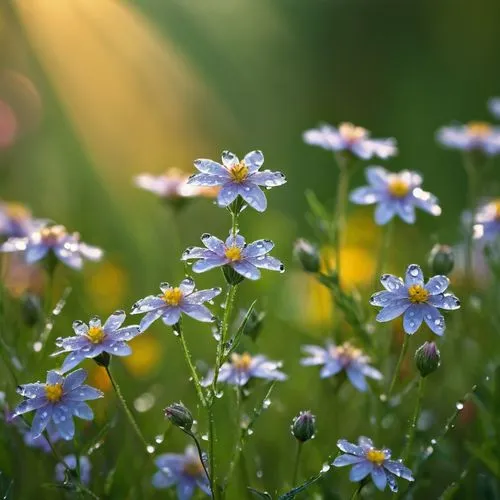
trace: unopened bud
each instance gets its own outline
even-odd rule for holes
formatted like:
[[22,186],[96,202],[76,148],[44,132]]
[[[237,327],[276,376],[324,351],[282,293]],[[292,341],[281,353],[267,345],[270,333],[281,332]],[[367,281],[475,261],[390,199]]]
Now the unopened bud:
[[319,251],[315,246],[308,241],[302,238],[297,240],[294,245],[294,255],[300,263],[306,272],[314,273],[318,273],[320,270],[320,264],[321,264]]
[[178,427],[185,429],[186,431],[190,431],[193,424],[193,417],[190,411],[181,403],[174,403],[164,409],[165,417],[171,422]]
[[451,247],[446,245],[436,244],[432,249],[429,255],[428,263],[431,270],[434,275],[447,275],[453,270],[454,264],[454,255],[453,251]]
[[300,412],[298,416],[294,418],[292,425],[292,433],[297,440],[301,442],[305,442],[309,440],[314,437],[316,429],[315,421],[316,417],[309,411]]
[[425,377],[437,370],[440,365],[440,353],[435,343],[433,342],[426,342],[418,348],[415,353],[415,360],[416,366],[419,371],[421,376]]

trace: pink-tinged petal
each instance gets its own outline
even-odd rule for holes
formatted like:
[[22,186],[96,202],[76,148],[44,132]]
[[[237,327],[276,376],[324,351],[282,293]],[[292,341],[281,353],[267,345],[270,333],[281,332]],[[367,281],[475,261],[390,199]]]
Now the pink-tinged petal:
[[245,259],[250,263],[259,268],[275,271],[282,272],[284,271],[284,266],[282,262],[278,259],[274,257],[266,255],[261,256],[252,258]]
[[386,202],[380,202],[377,206],[375,210],[375,214],[374,216],[376,224],[380,225],[384,225],[390,221],[394,217],[395,213],[395,207],[394,203]]
[[239,195],[253,208],[259,212],[264,212],[267,207],[267,200],[264,194],[260,188],[256,185],[250,182],[246,182],[239,185],[238,190]]
[[361,205],[367,205],[379,202],[380,200],[380,193],[370,186],[365,186],[354,189],[349,196],[349,200],[353,203]]
[[223,185],[218,194],[217,199],[219,206],[225,207],[231,204],[235,200],[239,193],[238,186],[235,182],[228,182]]
[[239,162],[239,158],[233,153],[225,149],[222,153],[221,158],[222,162],[225,167],[229,169],[238,164]]
[[448,288],[450,281],[448,277],[443,275],[438,275],[429,279],[429,280],[425,286],[425,288],[429,293],[431,295],[436,295],[441,294]]
[[375,319],[379,322],[385,322],[390,321],[396,318],[402,314],[407,310],[411,303],[408,299],[403,298],[401,299],[396,299],[380,311]]
[[377,466],[379,467],[374,467],[371,473],[371,477],[377,489],[381,491],[385,490],[385,489],[387,482],[386,472],[385,472],[383,467],[381,466]]
[[354,465],[350,471],[349,477],[351,481],[355,482],[359,482],[372,472],[373,468],[373,464],[370,461],[366,460]]
[[193,272],[200,273],[205,272],[214,268],[223,266],[230,260],[220,257],[216,257],[214,258],[208,258],[199,260],[193,264],[192,268]]
[[126,318],[126,314],[123,310],[118,310],[111,314],[106,321],[102,329],[107,332],[111,332],[117,330],[122,325]]
[[184,296],[191,294],[195,288],[195,283],[193,279],[188,277],[181,281],[179,287]]
[[419,329],[422,324],[424,317],[424,312],[425,308],[423,304],[412,304],[408,308],[404,314],[403,323],[403,328],[406,333],[411,335],[415,333]]
[[210,289],[202,290],[195,292],[191,294],[185,299],[184,303],[193,304],[202,304],[205,302],[212,300],[221,293],[222,289],[217,287]]
[[423,273],[419,265],[414,264],[410,264],[407,269],[405,275],[405,285],[408,287],[416,285],[424,286],[424,278]]
[[261,168],[264,162],[264,156],[261,150],[255,150],[246,154],[243,160],[248,169],[249,174],[256,172]]
[[234,270],[246,278],[252,280],[256,280],[260,278],[261,274],[258,268],[249,262],[245,261],[236,261],[231,264]]
[[439,312],[436,308],[428,304],[424,304],[424,320],[429,327],[435,334],[440,336],[444,334],[445,328],[445,321],[443,316]]
[[206,233],[201,236],[201,240],[204,245],[215,254],[220,256],[224,255],[225,250],[225,246],[223,241],[218,238],[207,233]]
[[227,182],[228,178],[224,176],[213,175],[209,174],[194,174],[188,179],[188,184],[196,186],[205,186],[207,187],[220,186]]
[[287,182],[285,175],[281,172],[273,172],[269,170],[264,171],[255,173],[248,178],[251,182],[260,186],[271,187],[275,187],[283,185]]
[[201,172],[201,173],[225,177],[229,178],[229,175],[226,168],[225,168],[220,164],[212,160],[208,159],[196,159],[194,163],[195,168]]
[[335,458],[335,459],[332,464],[333,466],[340,467],[357,464],[365,460],[365,458],[363,457],[346,454],[344,454]]
[[265,239],[260,239],[262,240],[257,240],[249,244],[243,250],[242,255],[245,257],[258,257],[266,254],[270,252],[274,248],[274,244],[271,240]]
[[190,304],[186,303],[181,306],[182,312],[195,319],[202,322],[213,322],[214,318],[213,314],[206,306],[199,304]]

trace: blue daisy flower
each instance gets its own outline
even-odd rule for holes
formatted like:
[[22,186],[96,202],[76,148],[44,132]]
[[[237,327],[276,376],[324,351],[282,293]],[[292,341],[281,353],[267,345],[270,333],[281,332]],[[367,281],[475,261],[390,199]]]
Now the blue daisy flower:
[[500,153],[500,127],[496,127],[484,122],[470,122],[465,125],[460,124],[443,127],[437,131],[437,139],[442,145],[451,149],[456,149],[464,151],[478,151],[490,156],[495,155]]
[[500,235],[500,198],[489,201],[482,205],[477,211],[474,218],[474,238],[481,240],[484,242],[491,242],[496,240]]
[[435,334],[443,335],[445,328],[445,320],[437,309],[450,310],[457,310],[460,306],[460,302],[457,297],[450,293],[444,293],[449,285],[449,280],[446,276],[438,275],[433,277],[425,284],[421,268],[415,264],[410,264],[407,269],[404,282],[401,278],[385,273],[381,278],[381,282],[386,290],[373,294],[370,300],[371,305],[382,308],[375,319],[380,322],[388,322],[403,314],[403,329],[408,334],[414,334],[424,321]]
[[[90,483],[92,466],[89,457],[84,455],[78,457],[78,462],[75,455],[71,454],[63,457],[65,463],[71,470],[76,470],[79,464],[79,476],[80,480],[83,485],[87,485]],[[55,469],[55,479],[59,482],[64,483],[66,478],[66,466],[62,463],[57,463]]]
[[377,204],[375,212],[375,222],[380,225],[384,225],[395,216],[399,216],[405,223],[413,224],[416,219],[415,208],[419,208],[431,214],[436,216],[441,214],[441,209],[435,196],[421,189],[423,179],[418,173],[406,170],[396,173],[392,173],[381,167],[374,167],[365,169],[365,175],[369,185],[355,189],[350,195],[350,200],[354,203],[364,205]]

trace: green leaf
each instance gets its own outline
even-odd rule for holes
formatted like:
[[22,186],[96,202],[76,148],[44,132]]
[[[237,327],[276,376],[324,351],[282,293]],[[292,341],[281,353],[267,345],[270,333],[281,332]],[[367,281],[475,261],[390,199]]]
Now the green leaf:
[[[284,494],[280,496],[278,500],[289,500],[293,499],[297,495],[305,490],[315,483],[328,473],[331,469],[331,465],[323,468],[319,473],[311,477],[302,484],[296,487]],[[332,462],[333,458],[330,456],[327,462],[328,464]]]
[[244,332],[247,324],[256,305],[257,301],[258,300],[254,300],[248,309],[237,331],[230,341],[229,348],[225,351],[224,356],[226,357],[236,350],[240,342]]
[[500,478],[500,464],[498,460],[492,452],[492,451],[487,448],[492,445],[491,443],[487,443],[481,447],[479,447],[471,443],[466,443],[466,448],[468,452],[476,458],[494,474],[498,478]]
[[109,431],[114,426],[116,422],[116,418],[113,419],[106,423],[99,431],[94,437],[94,438],[89,440],[89,441],[82,449],[80,453],[81,456],[87,455],[91,455],[95,450],[99,448],[102,442]]
[[272,496],[267,492],[262,492],[251,487],[247,487],[250,492],[255,496],[259,498],[267,499],[267,500],[271,499],[272,500]]

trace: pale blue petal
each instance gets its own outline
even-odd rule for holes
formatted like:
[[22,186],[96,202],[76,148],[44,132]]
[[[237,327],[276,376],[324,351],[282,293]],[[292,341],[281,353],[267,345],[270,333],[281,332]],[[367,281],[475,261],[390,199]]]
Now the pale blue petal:
[[47,406],[38,410],[35,414],[32,424],[31,431],[34,438],[40,436],[47,426],[52,417],[53,409],[52,405],[47,405]]
[[351,192],[349,196],[349,200],[353,203],[361,205],[367,205],[379,202],[380,200],[380,193],[371,186],[364,186],[355,189]]
[[411,304],[408,308],[404,314],[403,322],[403,326],[404,330],[407,334],[414,334],[420,327],[424,318],[425,304]]
[[132,353],[132,349],[131,348],[126,342],[117,340],[111,343],[110,344],[105,350],[109,353],[115,356],[127,356],[131,354]]
[[373,464],[370,461],[366,460],[354,465],[350,471],[349,477],[352,482],[359,482],[372,472],[373,468]]
[[42,408],[48,405],[48,402],[45,396],[39,397],[32,399],[28,399],[23,401],[15,408],[14,413],[15,416],[21,415],[28,412]]
[[63,389],[64,393],[69,392],[83,384],[87,377],[87,372],[83,369],[79,369],[67,375],[63,383]]
[[221,158],[222,162],[225,167],[229,169],[238,164],[239,162],[239,158],[233,153],[225,149],[222,153]]
[[407,295],[407,291],[401,278],[395,276],[390,274],[385,274],[381,277],[380,281],[384,288],[389,291],[398,294],[402,297]]
[[429,293],[431,295],[436,295],[441,294],[448,288],[450,281],[446,276],[442,275],[438,275],[429,279],[429,280],[425,286],[425,288]]
[[134,338],[142,332],[141,328],[137,325],[131,325],[117,330],[110,335],[110,339],[113,340],[129,341]]
[[86,420],[93,420],[94,416],[92,409],[84,402],[80,402],[73,407],[73,414],[77,417]]
[[384,225],[390,221],[393,217],[395,213],[395,207],[394,203],[383,201],[381,201],[377,206],[375,210],[375,214],[374,216],[376,224],[380,225]]
[[189,479],[186,480],[182,475],[177,486],[177,496],[178,500],[191,500],[195,490],[197,484],[193,480]]
[[162,313],[161,318],[164,323],[169,326],[175,325],[179,321],[181,314],[181,308],[177,306],[176,307],[170,306],[172,307],[165,307],[162,311]]
[[344,454],[335,458],[335,459],[332,464],[333,466],[340,467],[356,464],[361,462],[365,460],[365,458],[363,457],[346,454]]
[[351,364],[346,369],[347,376],[349,380],[355,388],[362,392],[366,392],[368,386],[364,374],[356,366]]
[[194,291],[195,287],[195,283],[193,279],[188,277],[181,281],[181,282],[179,286],[180,289],[183,294],[184,295],[188,295],[192,293]]
[[377,489],[381,491],[385,490],[387,482],[386,472],[382,466],[376,466],[378,467],[374,467],[371,473],[371,477]]
[[201,290],[193,293],[188,296],[184,301],[184,303],[195,304],[202,304],[205,302],[212,300],[222,292],[221,288],[216,287],[211,289]]
[[221,256],[224,255],[225,250],[225,246],[223,241],[216,237],[207,233],[206,233],[201,236],[201,241],[206,247],[217,255]]
[[370,300],[370,304],[374,306],[380,307],[384,307],[385,306],[395,298],[395,294],[391,291],[382,291],[376,293],[371,296]]
[[337,441],[337,447],[342,451],[349,454],[354,455],[361,457],[364,457],[364,451],[362,447],[349,442],[344,439],[342,439]]
[[126,318],[126,312],[119,310],[110,315],[104,324],[103,329],[106,333],[115,331],[122,325]]
[[258,268],[251,263],[246,261],[238,261],[231,263],[231,267],[237,272],[246,278],[252,280],[256,280],[260,278],[261,274]]
[[282,185],[286,183],[286,179],[285,175],[281,172],[273,172],[269,170],[265,170],[254,174],[249,177],[249,181],[255,184],[260,186],[271,187],[276,187]]
[[284,266],[282,262],[278,259],[274,257],[266,255],[266,256],[262,255],[262,256],[251,258],[247,258],[246,261],[255,266],[260,268],[269,270],[282,272],[284,270]]
[[227,170],[220,164],[212,160],[208,159],[196,159],[194,163],[195,168],[201,172],[201,173],[225,177],[229,177]]
[[258,171],[264,163],[264,156],[261,150],[255,150],[246,154],[243,160],[248,169],[249,173],[251,174]]
[[214,317],[212,313],[206,306],[199,304],[192,304],[186,303],[181,306],[182,312],[195,319],[202,322],[214,322]]
[[328,351],[321,347],[313,345],[303,345],[301,348],[304,353],[310,355],[310,357],[300,359],[300,364],[304,366],[311,366],[323,364],[326,362],[329,357]]
[[414,264],[410,264],[407,268],[405,275],[405,285],[408,287],[416,285],[424,286],[424,278],[423,273],[419,265]]
[[397,200],[394,204],[395,211],[404,222],[408,224],[415,224],[416,218],[415,209],[413,205],[405,200]]
[[320,373],[320,377],[323,378],[327,378],[335,375],[339,373],[343,368],[343,367],[342,363],[335,359],[329,359],[329,360],[325,362],[325,364],[321,370]]
[[24,257],[27,263],[30,264],[34,263],[44,258],[48,252],[49,248],[43,244],[29,244],[25,252]]
[[79,387],[68,393],[68,394],[64,397],[70,401],[79,401],[92,400],[97,399],[103,397],[103,393],[99,390],[94,388],[87,385],[82,385],[84,386]]
[[460,308],[460,302],[458,298],[452,294],[440,294],[438,295],[433,295],[429,297],[428,302],[430,305],[446,310],[455,310]]
[[163,312],[162,308],[157,310],[149,312],[143,317],[140,323],[139,327],[141,331],[142,332],[146,330],[152,323],[162,316]]
[[218,194],[217,200],[219,205],[223,207],[230,205],[236,198],[239,194],[238,185],[233,182],[229,181],[223,185]]
[[267,207],[267,201],[266,197],[261,189],[255,184],[249,181],[241,183],[238,187],[238,192],[241,197],[253,208],[259,212],[264,212]]
[[76,351],[69,354],[64,360],[60,369],[60,373],[65,373],[74,368],[83,361],[86,357],[85,353],[80,351]]
[[424,320],[431,330],[436,334],[440,336],[444,334],[445,328],[445,321],[443,316],[439,312],[436,308],[428,304],[425,304],[424,307],[425,308],[424,313]]
[[380,322],[386,322],[392,320],[396,318],[405,312],[411,304],[408,298],[398,298],[388,305],[381,310],[377,315],[376,320]]
[[249,244],[243,249],[242,253],[243,257],[258,257],[266,254],[270,252],[274,248],[274,244],[271,240],[265,239],[260,239],[262,240],[257,240]]
[[228,181],[228,177],[224,176],[214,175],[201,173],[203,174],[195,174],[191,176],[188,180],[188,184],[198,186],[202,186],[211,187],[220,186],[224,184]]
[[409,481],[414,481],[411,470],[398,461],[388,460],[384,462],[384,467],[390,472],[396,476],[405,479]]
[[192,268],[193,272],[200,273],[205,272],[214,268],[223,266],[229,260],[221,257],[216,257],[214,258],[208,258],[201,260],[199,260],[193,264]]
[[389,174],[387,170],[382,167],[378,166],[370,167],[365,169],[365,176],[370,185],[374,187],[379,188],[385,189],[388,183],[388,176]]

